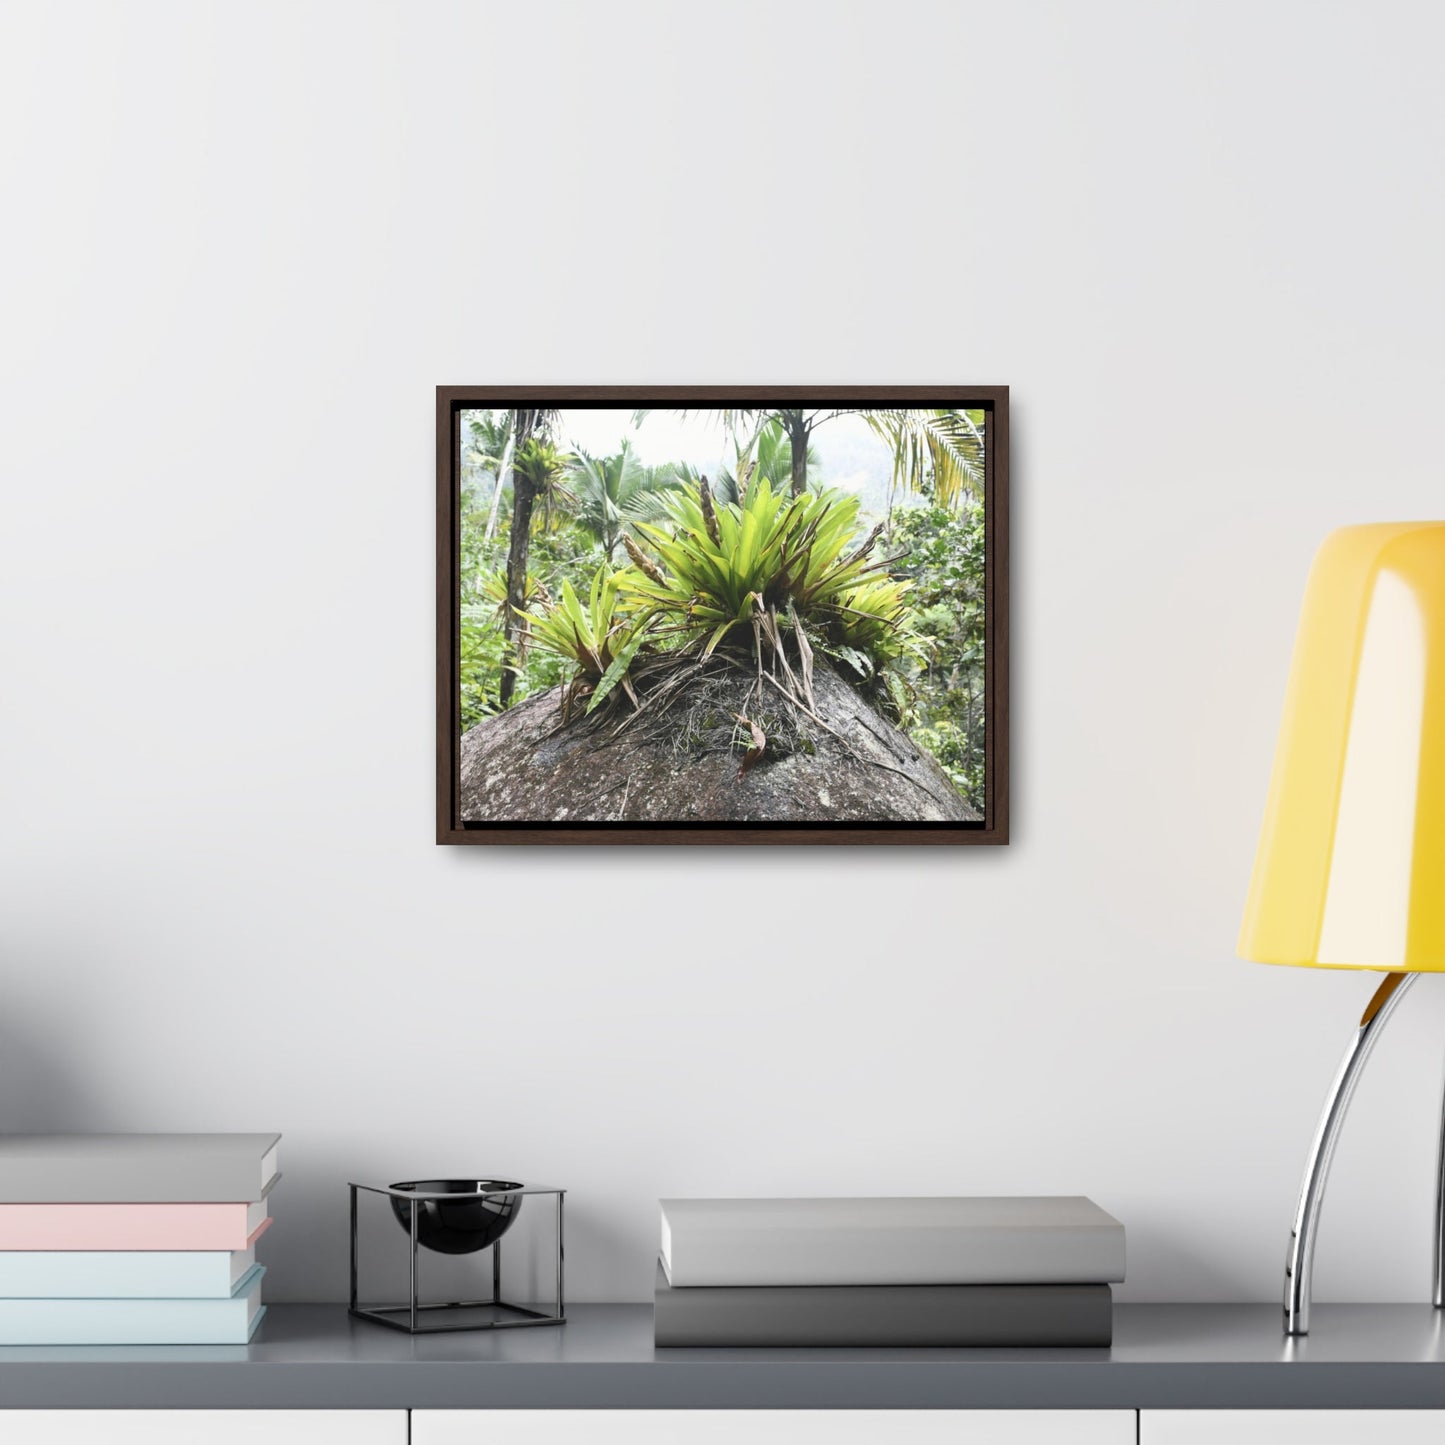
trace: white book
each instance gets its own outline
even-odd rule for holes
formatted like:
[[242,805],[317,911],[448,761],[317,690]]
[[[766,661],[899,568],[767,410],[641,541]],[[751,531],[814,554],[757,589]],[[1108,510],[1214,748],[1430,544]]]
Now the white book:
[[661,1201],[661,1260],[669,1283],[676,1287],[709,1286],[971,1284],[1107,1284],[1124,1280],[1125,1242],[1123,1225],[1081,1195],[1048,1197],[826,1198],[804,1199],[677,1199]]
[[107,1299],[166,1299],[227,1298],[255,1263],[255,1248],[231,1251],[202,1250],[190,1251],[0,1251],[0,1298]]

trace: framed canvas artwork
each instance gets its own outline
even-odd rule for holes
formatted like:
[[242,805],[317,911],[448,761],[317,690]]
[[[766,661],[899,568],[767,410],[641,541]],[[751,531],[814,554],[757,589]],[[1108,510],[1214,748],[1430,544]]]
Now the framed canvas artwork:
[[1008,393],[1006,387],[442,387],[437,390],[437,791],[439,843],[1002,844],[1008,839]]

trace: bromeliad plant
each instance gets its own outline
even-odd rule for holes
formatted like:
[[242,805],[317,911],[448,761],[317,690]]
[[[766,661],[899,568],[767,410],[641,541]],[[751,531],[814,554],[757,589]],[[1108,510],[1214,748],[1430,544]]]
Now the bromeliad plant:
[[641,648],[704,664],[720,648],[750,654],[760,674],[774,663],[783,676],[772,680],[804,710],[813,710],[812,673],[815,644],[850,667],[860,681],[869,682],[891,663],[925,645],[909,626],[908,581],[888,575],[894,559],[873,557],[882,528],[857,538],[858,499],[838,492],[790,495],[762,476],[749,487],[740,503],[717,505],[704,477],[695,489],[674,491],[666,499],[671,528],[635,523],[652,554],[626,534],[621,538],[632,565],[616,574],[602,566],[594,578],[587,608],[564,583],[562,599],[528,624],[532,642],[576,662],[578,671],[563,702],[566,713],[586,694],[590,714],[619,688],[637,706],[628,671]]
[[875,575],[865,579],[843,593],[828,619],[828,642],[865,678],[908,655],[922,660],[928,654],[928,640],[913,627],[913,610],[906,595],[913,585],[910,581]]
[[[478,594],[495,604],[495,613],[499,618],[505,615],[508,605],[508,585],[505,569],[498,569],[482,576],[477,586]],[[539,603],[550,604],[552,600],[547,588],[536,574],[529,571],[522,580],[521,589],[522,602],[519,611],[531,613]]]
[[649,614],[630,616],[619,606],[619,576],[603,565],[594,575],[587,607],[583,606],[570,582],[563,580],[560,602],[548,607],[544,615],[525,619],[530,643],[576,664],[577,670],[563,695],[564,721],[585,696],[588,714],[595,710],[619,685],[636,707],[637,698],[626,672],[644,640]]
[[708,656],[738,628],[770,615],[774,632],[786,622],[794,628],[811,627],[822,640],[886,654],[906,627],[908,582],[887,575],[893,560],[872,558],[882,527],[875,527],[860,543],[857,539],[858,498],[836,492],[790,496],[762,477],[748,491],[740,504],[716,507],[704,479],[695,495],[681,492],[670,500],[673,534],[648,524],[638,527],[663,565],[652,562],[635,544],[627,548],[636,568],[621,575],[622,592],[656,609],[673,615],[689,635],[703,638],[703,657]]

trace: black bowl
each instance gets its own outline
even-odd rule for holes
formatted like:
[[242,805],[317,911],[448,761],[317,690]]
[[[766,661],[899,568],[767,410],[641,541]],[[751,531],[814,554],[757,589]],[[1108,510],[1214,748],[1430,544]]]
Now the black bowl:
[[[494,1243],[510,1228],[523,1202],[520,1194],[500,1194],[484,1199],[475,1197],[477,1193],[520,1189],[524,1186],[513,1181],[438,1179],[395,1183],[390,1188],[422,1194],[455,1195],[453,1199],[417,1199],[415,1206],[418,1243],[435,1252],[456,1255],[476,1252]],[[404,1230],[410,1231],[411,1202],[403,1198],[391,1197],[392,1210]]]

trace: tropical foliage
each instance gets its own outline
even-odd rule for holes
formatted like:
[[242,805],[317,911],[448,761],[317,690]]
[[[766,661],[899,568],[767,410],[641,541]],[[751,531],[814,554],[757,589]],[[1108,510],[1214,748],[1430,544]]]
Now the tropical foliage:
[[[734,468],[721,468],[714,494],[726,502],[737,502],[751,479],[766,478],[776,492],[791,490],[793,473],[792,449],[782,423],[776,417],[765,419],[760,427],[748,437],[734,435],[736,458]],[[809,485],[817,486],[820,462],[816,449],[810,446],[804,455]]]
[[570,469],[568,487],[573,501],[572,518],[600,544],[607,561],[611,561],[628,529],[641,521],[654,521],[665,515],[665,493],[681,484],[674,467],[647,467],[640,461],[630,443],[624,442],[620,450],[612,456],[597,458],[579,449]]
[[523,649],[515,637],[520,619],[525,612],[533,516],[538,499],[542,499],[544,531],[551,530],[554,506],[569,461],[546,435],[549,420],[538,412],[518,412],[514,421],[512,467],[513,511],[506,566],[506,595],[502,614],[503,650],[499,697],[504,706],[513,699]]
[[[981,414],[955,409],[844,408],[805,409],[721,409],[717,414],[734,435],[760,435],[770,424],[779,427],[789,441],[791,489],[796,496],[807,488],[811,437],[817,427],[840,416],[858,416],[893,453],[893,487],[906,492],[928,494],[944,505],[954,505],[965,496],[981,496],[984,481],[985,461]],[[638,411],[635,418],[646,419],[647,411]]]
[[[780,635],[785,623],[797,630],[805,621],[823,637],[854,644],[904,630],[903,594],[910,584],[887,577],[888,561],[870,560],[881,528],[858,540],[858,499],[841,493],[776,494],[765,477],[752,486],[741,504],[715,506],[705,482],[695,495],[685,492],[670,501],[671,529],[643,525],[642,532],[661,565],[651,562],[638,545],[628,549],[635,566],[619,578],[622,591],[636,598],[648,616],[662,616],[681,645],[696,638],[707,657],[739,627],[757,622],[757,637]],[[878,631],[865,636],[859,624],[871,624]]]
[[929,750],[965,796],[981,807],[984,780],[985,684],[985,629],[984,590],[986,559],[984,514],[981,502],[971,502],[956,511],[932,504],[904,510],[896,515],[893,543],[902,555],[900,571],[915,582],[910,595],[914,628],[928,643],[909,666],[903,701],[903,719],[915,741]]
[[646,617],[632,618],[619,608],[619,578],[602,565],[593,576],[588,603],[584,608],[569,580],[563,580],[560,601],[526,623],[531,642],[575,665],[564,701],[565,716],[580,696],[588,698],[588,712],[595,710],[619,684],[635,707],[638,698],[627,677],[627,669],[645,637]]
[[[472,414],[463,458],[460,680],[463,730],[531,693],[562,684],[562,716],[631,715],[670,670],[727,664],[756,670],[808,714],[815,666],[831,665],[933,754],[968,800],[982,806],[984,711],[984,566],[982,417],[942,412],[868,412],[862,419],[887,444],[893,470],[886,509],[868,517],[858,495],[820,485],[817,450],[796,451],[787,413],[727,413],[736,463],[710,481],[684,462],[647,467],[625,439],[607,456],[569,445],[555,416],[497,412]],[[838,412],[803,413],[807,434]]]

